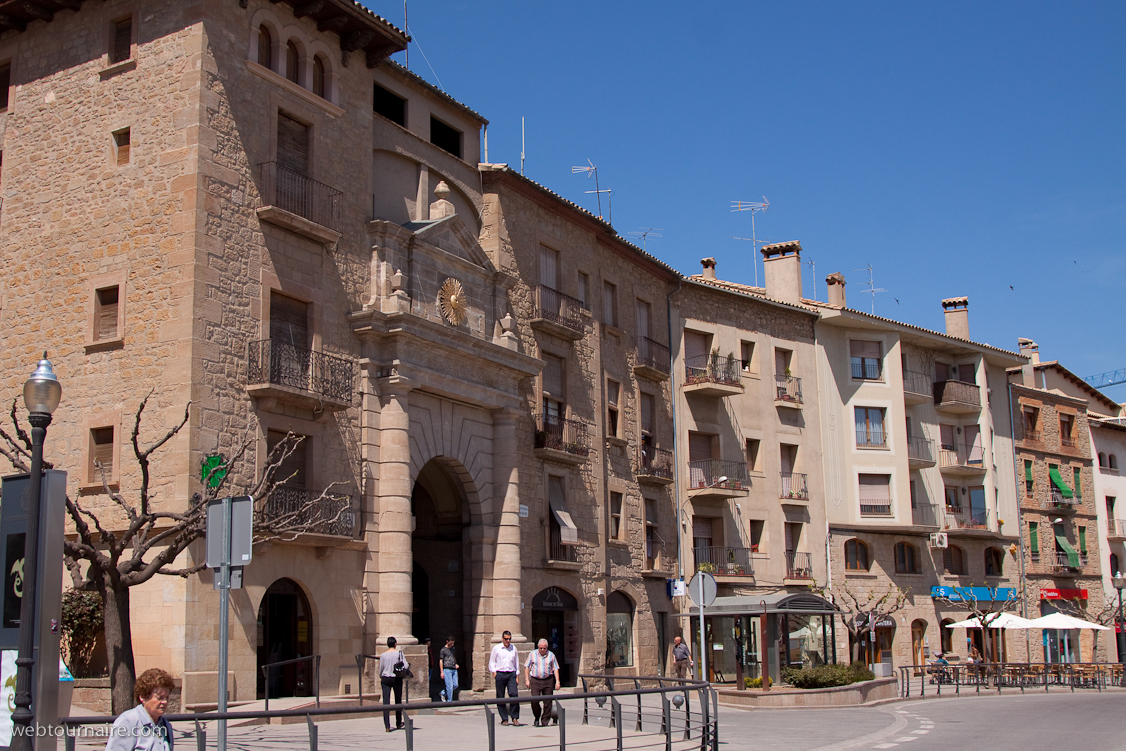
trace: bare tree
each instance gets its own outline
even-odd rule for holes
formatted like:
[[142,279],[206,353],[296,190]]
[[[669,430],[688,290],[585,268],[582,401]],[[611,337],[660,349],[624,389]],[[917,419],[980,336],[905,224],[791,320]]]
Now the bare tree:
[[826,590],[840,610],[842,621],[849,634],[850,640],[850,662],[858,662],[860,647],[871,633],[872,624],[877,623],[903,608],[907,601],[907,593],[899,587],[875,588],[856,591],[847,581],[839,585],[834,585]]
[[[1117,617],[1117,603],[1115,599],[1109,598],[1104,600],[1102,608],[1095,610],[1089,610],[1083,605],[1081,600],[1055,600],[1054,604],[1059,612],[1107,627],[1113,631],[1116,625]],[[1093,653],[1097,662],[1099,639],[1100,632],[1093,629]],[[1111,641],[1113,644],[1113,632]]]
[[[952,591],[950,596],[931,596],[934,601],[948,606],[964,608],[968,611],[970,617],[980,622],[983,633],[983,644],[987,654],[990,643],[999,644],[995,639],[997,629],[992,628],[992,624],[1004,615],[1016,610],[1024,599],[1025,592],[1023,588],[1016,590],[1009,588],[992,588],[985,586],[949,587]],[[1001,658],[999,648],[997,658]]]
[[[305,534],[350,528],[355,519],[349,498],[331,494],[332,484],[318,495],[308,494],[278,505],[270,500],[289,476],[282,477],[282,465],[303,439],[290,433],[270,450],[257,480],[235,491],[227,485],[236,473],[231,470],[245,461],[255,441],[248,433],[229,461],[214,467],[202,478],[205,492],[193,494],[182,511],[156,507],[151,464],[155,454],[183,429],[189,418],[190,401],[180,421],[147,446],[142,444],[140,425],[152,391],[137,406],[131,438],[132,454],[141,478],[135,490],[111,489],[106,469],[100,466],[104,493],[113,505],[96,511],[83,506],[78,498],[66,497],[66,511],[75,528],[76,538],[64,541],[65,562],[76,590],[99,592],[103,602],[105,639],[110,670],[113,713],[119,713],[132,707],[135,668],[130,621],[130,589],[160,575],[190,577],[206,567],[204,560],[176,568],[176,562],[189,546],[206,535],[207,502],[229,495],[249,495],[255,500],[255,541],[292,540]],[[18,471],[29,472],[31,439],[21,424],[15,401],[10,412],[13,435],[0,427],[0,452]]]

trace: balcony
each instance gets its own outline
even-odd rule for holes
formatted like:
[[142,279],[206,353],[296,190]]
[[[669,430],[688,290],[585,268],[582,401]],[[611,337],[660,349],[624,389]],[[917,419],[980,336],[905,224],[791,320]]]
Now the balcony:
[[946,521],[945,528],[950,529],[960,529],[989,531],[989,511],[985,509],[971,508],[960,506],[946,506]]
[[702,355],[686,358],[685,364],[686,374],[683,392],[687,394],[692,393],[705,396],[723,397],[743,393],[743,387],[741,383],[741,360],[731,357],[722,357],[714,354]]
[[775,405],[800,409],[803,403],[802,396],[801,379],[795,377],[783,375],[774,376],[776,382]]
[[1079,496],[1065,497],[1063,493],[1059,488],[1053,486],[1049,488],[1049,493],[1042,506],[1047,509],[1066,511],[1073,511],[1082,505],[1082,497]]
[[646,557],[643,572],[663,577],[668,575],[676,570],[676,550],[675,546],[658,539],[646,539]]
[[941,527],[939,507],[933,504],[921,504],[923,505],[912,506],[912,524],[918,526]]
[[306,349],[278,341],[268,339],[248,343],[247,362],[247,393],[256,398],[261,408],[270,409],[280,403],[331,413],[351,407],[354,388],[354,364],[352,360]]
[[789,473],[783,472],[781,475],[781,487],[780,498],[785,502],[799,502],[804,503],[809,501],[809,494],[807,484],[807,476],[803,473]]
[[864,380],[879,381],[882,377],[879,359],[853,357],[851,360],[851,375],[854,380]]
[[670,358],[670,352],[668,347],[647,337],[640,336],[636,338],[636,363],[633,369],[636,374],[653,380],[662,381],[669,380],[671,371]]
[[887,433],[873,425],[873,428],[865,430],[861,429],[857,429],[856,434],[856,444],[858,448],[869,448],[884,449],[888,448],[887,443]]
[[1108,519],[1108,540],[1114,542],[1119,542],[1126,541],[1126,520],[1120,519]]
[[343,192],[275,162],[260,163],[262,206],[256,210],[260,219],[284,228],[323,244],[333,244],[341,238]]
[[813,579],[811,558],[811,554],[807,552],[786,551],[785,555],[786,559],[786,579],[790,579],[809,580]]
[[689,493],[694,498],[725,498],[746,495],[750,487],[745,462],[710,459],[688,461]]
[[573,564],[578,563],[576,551],[577,546],[569,544],[563,544],[558,537],[558,533],[554,533],[548,547],[548,561],[556,563]]
[[535,415],[536,429],[534,435],[534,453],[538,458],[563,464],[576,465],[586,462],[590,453],[590,443],[587,432],[587,424],[581,421],[565,419],[551,415]]
[[1077,563],[1080,565],[1073,565],[1068,553],[1057,550],[1044,556],[1042,562],[1051,573],[1058,576],[1076,576],[1080,574],[1085,561],[1086,556],[1082,555],[1077,556]]
[[540,285],[534,288],[534,307],[531,323],[532,327],[563,339],[573,341],[581,339],[585,333],[585,325],[582,314],[584,307],[580,301],[544,285]]
[[1042,444],[1042,436],[1041,431],[1022,427],[1017,432],[1017,440],[1027,443]]
[[638,461],[637,468],[635,473],[639,481],[662,485],[667,485],[672,483],[674,479],[674,457],[672,452],[666,449],[643,445],[638,452]]
[[891,499],[868,499],[860,498],[860,513],[861,517],[878,517],[891,518],[893,514]]
[[916,468],[932,467],[936,464],[935,451],[935,445],[933,440],[917,437],[909,437],[907,440],[909,467]]
[[934,382],[934,397],[935,409],[956,414],[967,414],[979,412],[981,408],[980,388],[975,384],[958,381],[949,380]]
[[753,577],[752,549],[740,547],[694,547],[695,570],[713,574],[718,577],[726,576],[735,577]]
[[1061,434],[1060,442],[1062,448],[1075,450],[1077,444],[1076,440],[1073,436],[1063,435]]
[[932,381],[926,374],[912,371],[903,371],[903,380],[904,400],[907,405],[923,404],[932,401],[933,397]]
[[959,442],[952,444],[941,444],[939,448],[939,466],[941,471],[948,474],[958,476],[977,476],[986,473],[983,448],[980,444],[967,444]]
[[[356,532],[358,512],[354,507],[351,496],[328,494],[282,485],[275,488],[266,501],[261,511],[262,518],[278,529],[302,529],[305,535],[313,535],[352,538]],[[298,536],[297,542],[306,541]]]

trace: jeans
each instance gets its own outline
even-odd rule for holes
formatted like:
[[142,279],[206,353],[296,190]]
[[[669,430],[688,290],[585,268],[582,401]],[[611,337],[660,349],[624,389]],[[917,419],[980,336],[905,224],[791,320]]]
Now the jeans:
[[[506,690],[508,696],[514,698],[518,696],[518,672],[498,672],[495,678],[496,698],[504,698]],[[511,720],[518,720],[520,707],[519,703],[500,703],[497,708],[503,722],[509,720],[511,715]]]
[[455,693],[459,687],[458,682],[458,673],[457,669],[449,668],[444,668],[443,673],[445,688],[446,701],[455,701]]
[[[381,677],[382,697],[382,702],[385,706],[391,704],[390,698],[393,691],[395,699],[394,704],[402,704],[403,682],[403,678],[387,677]],[[403,713],[401,709],[396,711],[396,727],[404,727]],[[385,709],[383,713],[385,728],[390,728],[390,711]]]

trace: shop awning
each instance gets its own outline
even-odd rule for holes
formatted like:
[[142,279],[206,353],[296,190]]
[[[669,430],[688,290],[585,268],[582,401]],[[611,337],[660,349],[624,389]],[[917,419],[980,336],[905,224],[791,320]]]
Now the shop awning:
[[1063,480],[1057,467],[1053,466],[1049,468],[1049,475],[1054,486],[1059,490],[1063,497],[1069,499],[1073,497],[1073,491]]
[[1051,629],[1080,629],[1103,630],[1111,630],[1107,626],[1073,617],[1063,613],[1056,612],[1030,621],[1032,628]]
[[562,503],[556,499],[552,498],[549,503],[552,512],[560,527],[560,542],[565,545],[577,545],[579,544],[577,527],[573,521],[568,511],[564,508]]
[[1065,536],[1061,534],[1055,534],[1057,544],[1067,555],[1069,568],[1080,568],[1080,561],[1079,554],[1072,545],[1067,541]]
[[[705,608],[705,615],[723,616],[746,615],[760,615],[772,613],[788,613],[818,615],[834,615],[839,612],[838,608],[826,599],[811,593],[798,593],[777,592],[763,595],[738,595],[717,597],[712,605]],[[698,615],[698,608],[694,606],[687,612],[693,615]]]

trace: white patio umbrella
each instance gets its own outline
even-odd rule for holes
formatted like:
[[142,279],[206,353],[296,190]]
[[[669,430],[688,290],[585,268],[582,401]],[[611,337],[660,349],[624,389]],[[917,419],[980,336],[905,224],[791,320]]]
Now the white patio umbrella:
[[[1038,628],[1038,626],[1034,626],[1032,620],[1027,619],[1008,613],[1002,613],[997,617],[989,620],[989,627],[996,629],[1021,629]],[[975,617],[959,622],[947,624],[947,628],[982,628],[981,620],[975,616]]]
[[1077,629],[1110,630],[1108,627],[1092,622],[1087,621],[1067,615],[1063,613],[1056,612],[1031,620],[1029,628],[1048,629]]

